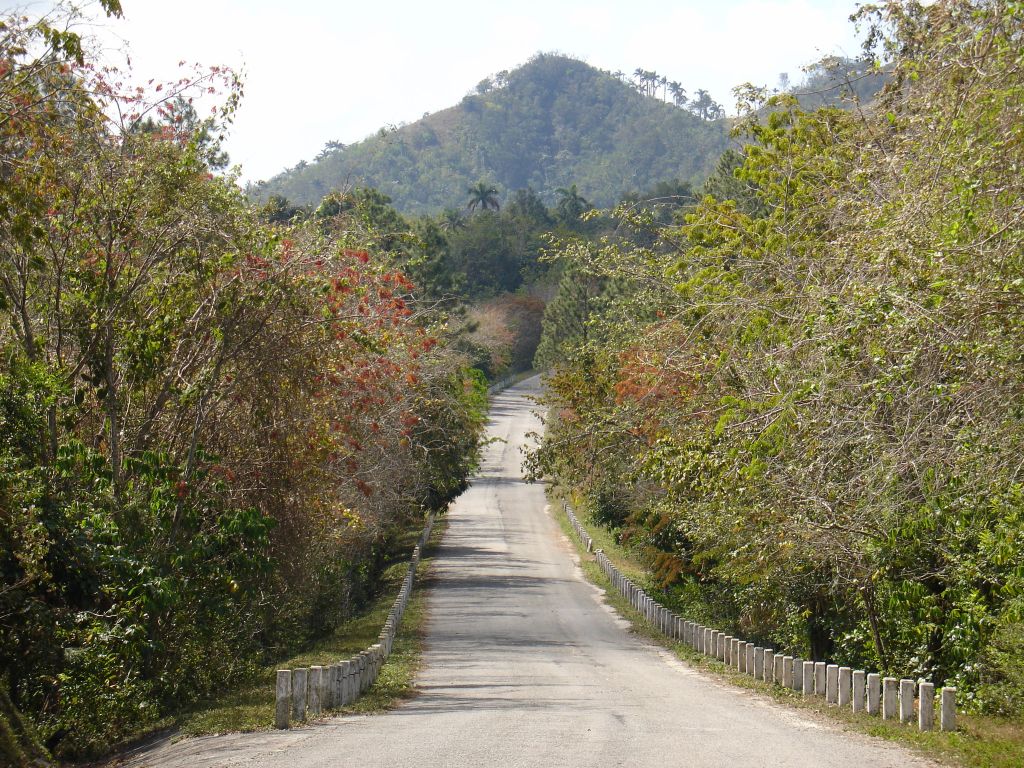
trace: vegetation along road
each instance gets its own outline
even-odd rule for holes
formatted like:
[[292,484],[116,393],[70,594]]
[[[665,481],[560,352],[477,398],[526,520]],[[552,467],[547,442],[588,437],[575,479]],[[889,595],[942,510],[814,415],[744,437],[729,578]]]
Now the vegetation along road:
[[422,766],[691,766],[896,766],[929,764],[896,747],[838,730],[740,690],[723,687],[629,633],[624,622],[605,606],[598,591],[584,580],[568,544],[547,511],[543,488],[521,480],[522,447],[540,426],[529,398],[540,387],[536,377],[495,397],[489,431],[492,438],[478,478],[451,508],[450,526],[437,560],[437,586],[432,596],[425,664],[418,680],[419,696],[398,709],[380,716],[343,717],[286,732],[213,737],[180,742],[138,757],[133,765],[160,768],[192,766]]

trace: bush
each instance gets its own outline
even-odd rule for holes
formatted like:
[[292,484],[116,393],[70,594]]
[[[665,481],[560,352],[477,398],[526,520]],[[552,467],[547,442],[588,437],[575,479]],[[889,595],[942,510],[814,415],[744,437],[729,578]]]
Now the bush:
[[1024,637],[1024,621],[1004,621],[998,626],[981,658],[980,667],[981,684],[977,696],[979,706],[986,712],[1019,718],[1024,718]]

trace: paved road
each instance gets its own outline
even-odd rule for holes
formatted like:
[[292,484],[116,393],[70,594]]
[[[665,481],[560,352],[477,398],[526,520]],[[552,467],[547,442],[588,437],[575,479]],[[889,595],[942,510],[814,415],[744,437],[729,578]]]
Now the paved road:
[[527,432],[540,428],[526,397],[539,387],[536,378],[495,397],[490,433],[503,441],[489,446],[480,476],[451,509],[450,526],[436,561],[439,582],[431,597],[427,645],[417,698],[386,715],[337,718],[320,725],[283,732],[203,738],[166,746],[137,758],[132,765],[159,768],[230,766],[313,768],[340,766],[442,768],[600,766],[648,766],[834,768],[931,765],[900,749],[857,734],[848,734],[758,696],[709,679],[634,636],[602,602],[598,590],[583,580],[569,545],[546,510],[543,489],[520,480],[521,451]]

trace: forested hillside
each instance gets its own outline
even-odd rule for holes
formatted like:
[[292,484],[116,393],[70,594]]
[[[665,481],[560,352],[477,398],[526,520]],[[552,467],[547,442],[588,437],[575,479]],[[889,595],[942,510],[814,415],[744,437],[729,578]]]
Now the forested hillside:
[[727,144],[728,127],[721,110],[703,91],[696,91],[691,102],[682,86],[640,69],[635,74],[635,83],[563,55],[540,54],[518,69],[484,81],[458,105],[397,129],[387,130],[351,146],[329,145],[315,161],[297,166],[249,190],[263,201],[276,194],[298,204],[315,204],[332,189],[367,185],[386,193],[403,213],[433,213],[463,202],[467,188],[484,178],[506,192],[532,187],[548,205],[555,203],[555,190],[576,184],[582,194],[599,208],[613,205],[624,194],[673,178],[698,183],[704,179]]
[[797,656],[956,685],[967,709],[1024,716],[1024,463],[1024,188],[1020,171],[1024,166],[1024,11],[1019,3],[947,0],[931,4],[889,2],[861,11],[877,61],[886,62],[891,80],[873,109],[805,111],[790,95],[751,101],[741,128],[747,144],[723,158],[705,197],[668,225],[630,205],[617,209],[618,229],[600,239],[567,238],[559,251],[565,277],[547,311],[538,361],[550,366],[547,437],[534,459],[536,472],[564,482],[593,521],[606,525],[645,559],[671,604],[683,614]]

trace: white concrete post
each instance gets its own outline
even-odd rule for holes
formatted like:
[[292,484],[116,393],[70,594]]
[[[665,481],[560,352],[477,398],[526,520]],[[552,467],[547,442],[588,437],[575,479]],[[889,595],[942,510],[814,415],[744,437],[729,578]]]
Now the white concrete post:
[[929,682],[921,682],[919,685],[919,701],[918,718],[920,731],[931,731],[934,727],[934,685]]
[[839,668],[838,673],[838,704],[841,708],[850,706],[852,689],[852,669],[844,666]]
[[814,693],[818,696],[825,696],[826,692],[826,687],[827,665],[825,662],[815,662],[814,667],[815,682],[814,687]]
[[344,707],[348,702],[347,686],[348,680],[348,662],[342,660],[337,667],[339,667],[338,678],[338,690],[337,707]]
[[332,664],[325,668],[326,675],[325,682],[325,692],[323,704],[325,709],[333,709],[337,706],[336,691],[336,675],[337,669],[336,665]]
[[771,683],[773,679],[774,667],[774,649],[766,648],[763,653],[763,675],[762,680],[767,683]]
[[784,667],[785,655],[780,653],[781,654],[775,654],[773,660],[773,667],[772,682],[779,685],[783,685],[784,677]]
[[865,678],[865,672],[862,670],[855,670],[852,674],[852,712],[861,712],[865,710],[865,695],[866,691]]
[[307,710],[311,716],[318,716],[321,712],[322,674],[323,670],[322,666],[312,666],[309,671],[308,686],[308,695]]
[[734,669],[738,672],[742,671],[742,667],[745,659],[745,644],[738,638],[734,638],[732,652],[733,663]]
[[882,696],[882,718],[887,720],[897,718],[897,696],[898,682],[895,678],[887,677],[882,680],[883,687]]
[[802,692],[803,696],[810,696],[814,694],[814,683],[815,663],[812,661],[805,661],[803,667]]
[[354,657],[345,662],[346,668],[346,704],[350,704],[357,700],[359,693],[358,686],[359,688],[359,670],[357,657]]
[[754,647],[752,671],[754,679],[761,679],[763,676],[764,650],[761,646]]
[[292,680],[291,670],[283,669],[276,672],[275,703],[275,728],[280,729],[289,729],[292,702],[291,698]]
[[782,665],[781,684],[786,688],[792,688],[793,675],[794,671],[794,657],[786,655],[782,660]]
[[873,715],[879,714],[881,709],[880,705],[881,699],[881,676],[876,673],[870,673],[866,675],[867,691],[867,703],[866,710],[868,714]]
[[940,695],[940,727],[942,731],[954,731],[957,729],[956,720],[956,687],[942,687]]
[[793,667],[791,684],[794,691],[801,692],[803,687],[803,673],[804,661],[800,658],[795,658],[793,661]]
[[900,722],[905,723],[912,721],[914,714],[914,704],[916,684],[914,680],[908,679],[901,679],[899,683],[899,716]]
[[382,647],[378,644],[374,644],[370,649],[372,654],[373,666],[371,685],[376,682],[383,665],[385,659]]
[[334,708],[336,704],[334,699],[335,685],[335,674],[336,666],[332,664],[325,667],[324,678],[324,694],[322,698],[322,705],[324,710],[329,710]]
[[839,669],[838,665],[832,664],[826,665],[826,702],[830,704],[838,704],[838,673]]
[[364,693],[369,687],[369,659],[367,651],[363,650],[358,656],[360,669],[360,681],[359,690],[360,694]]
[[307,703],[306,695],[307,689],[308,670],[304,668],[292,670],[292,710],[293,718],[298,721],[302,721],[306,719]]

